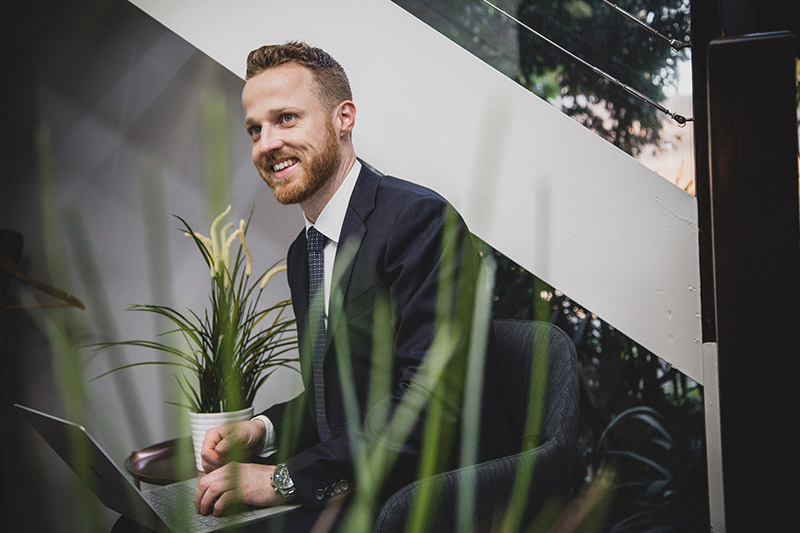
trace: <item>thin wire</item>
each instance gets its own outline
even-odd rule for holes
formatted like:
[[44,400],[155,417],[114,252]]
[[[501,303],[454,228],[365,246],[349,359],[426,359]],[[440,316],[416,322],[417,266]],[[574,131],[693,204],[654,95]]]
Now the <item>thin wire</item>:
[[675,51],[682,51],[684,48],[691,47],[691,43],[686,43],[682,41],[670,38],[662,34],[651,26],[617,5],[608,0],[604,0],[602,1],[627,18],[653,34],[667,42]]
[[655,107],[673,119],[681,126],[685,126],[686,123],[694,120],[672,112],[662,105],[656,102],[642,93],[622,82],[616,78],[581,58],[527,25],[493,4],[487,0],[481,0],[486,4],[492,7],[506,17],[510,19],[549,44],[553,46],[577,61],[624,90],[630,94]]

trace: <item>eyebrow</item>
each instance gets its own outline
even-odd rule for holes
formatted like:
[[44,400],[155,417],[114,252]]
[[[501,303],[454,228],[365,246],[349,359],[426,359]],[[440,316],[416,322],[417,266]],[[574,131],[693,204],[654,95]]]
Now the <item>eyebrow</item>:
[[303,109],[293,106],[284,107],[279,109],[274,112],[278,116],[289,113],[295,115],[299,115],[303,113]]
[[[268,112],[268,116],[273,117],[281,116],[281,115],[289,113],[295,115],[300,116],[304,114],[304,110],[300,108],[293,106],[289,106],[280,108]],[[257,121],[251,117],[246,117],[244,124],[246,128],[254,124],[258,124],[258,121]]]

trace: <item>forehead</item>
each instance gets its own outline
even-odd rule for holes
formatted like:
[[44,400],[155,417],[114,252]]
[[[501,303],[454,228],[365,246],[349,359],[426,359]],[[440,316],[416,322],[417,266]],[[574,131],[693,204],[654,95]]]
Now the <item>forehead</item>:
[[265,70],[248,80],[242,92],[242,104],[247,114],[256,111],[264,111],[290,107],[313,108],[321,106],[320,98],[315,88],[315,81],[310,70],[296,63],[288,63]]

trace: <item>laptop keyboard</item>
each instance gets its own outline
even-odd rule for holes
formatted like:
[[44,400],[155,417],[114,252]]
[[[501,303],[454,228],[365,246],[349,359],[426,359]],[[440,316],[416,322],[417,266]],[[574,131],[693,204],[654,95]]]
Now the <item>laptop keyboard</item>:
[[193,501],[196,482],[195,483],[187,482],[177,483],[156,488],[142,493],[152,507],[170,527],[174,531],[197,531],[221,528],[239,523],[247,519],[249,515],[257,513],[258,509],[246,510],[229,515],[218,517],[211,515],[202,515],[196,512]]

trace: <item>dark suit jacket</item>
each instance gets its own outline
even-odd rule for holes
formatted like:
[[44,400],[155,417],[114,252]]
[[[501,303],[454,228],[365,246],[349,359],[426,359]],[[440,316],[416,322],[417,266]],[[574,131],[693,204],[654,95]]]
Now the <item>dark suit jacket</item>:
[[[378,175],[363,164],[343,224],[335,261],[330,299],[324,372],[326,411],[333,438],[320,443],[316,429],[310,346],[307,329],[308,283],[305,230],[301,232],[291,246],[287,258],[288,276],[300,340],[300,363],[305,392],[264,412],[276,427],[279,457],[287,462],[299,499],[306,508],[321,508],[332,496],[355,489],[359,475],[378,482],[374,497],[376,505],[397,488],[418,477],[453,467],[458,457],[463,390],[480,256],[462,219],[442,197],[429,189],[395,178]],[[508,418],[497,410],[491,364],[487,366],[482,418],[484,438],[477,444],[479,460],[506,453]],[[360,451],[373,455],[380,448],[389,456],[374,463],[362,463],[358,472],[353,455]],[[420,474],[418,460],[427,435],[433,447],[433,462]]]

